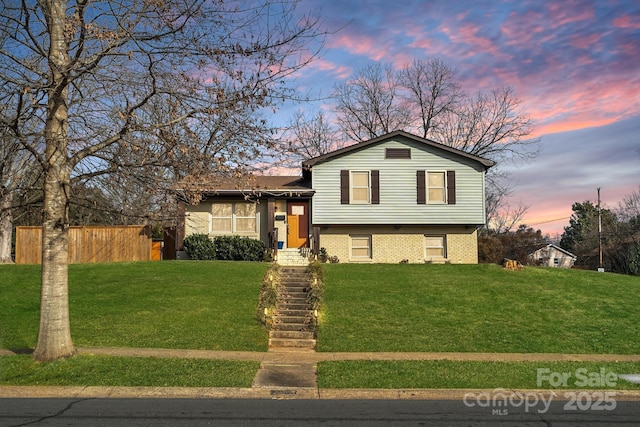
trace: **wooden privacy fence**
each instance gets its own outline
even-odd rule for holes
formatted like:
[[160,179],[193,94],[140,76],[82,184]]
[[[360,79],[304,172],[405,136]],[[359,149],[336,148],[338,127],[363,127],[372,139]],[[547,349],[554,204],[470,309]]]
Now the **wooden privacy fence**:
[[[146,226],[71,226],[69,230],[69,263],[115,262],[122,261],[146,261],[152,259],[152,241],[150,228]],[[41,264],[42,248],[42,227],[37,227],[16,227],[16,247],[15,260],[16,264]]]

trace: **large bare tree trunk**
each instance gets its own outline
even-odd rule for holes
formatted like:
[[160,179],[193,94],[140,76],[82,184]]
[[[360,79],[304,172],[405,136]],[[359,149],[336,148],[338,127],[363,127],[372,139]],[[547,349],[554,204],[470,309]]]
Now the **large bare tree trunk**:
[[68,62],[68,47],[64,36],[66,7],[66,0],[51,0],[42,6],[47,16],[51,42],[49,55],[51,79],[48,97],[47,119],[45,125],[46,156],[47,162],[45,172],[43,217],[42,253],[41,306],[38,341],[33,357],[39,361],[53,360],[73,355],[75,351],[71,338],[68,299],[68,206],[70,174],[69,162],[67,157],[68,131],[68,109],[67,105],[68,83],[66,74]]
[[8,192],[4,194],[0,194],[0,263],[12,263],[13,261],[11,255],[11,248],[13,221],[11,207],[12,205],[13,193]]

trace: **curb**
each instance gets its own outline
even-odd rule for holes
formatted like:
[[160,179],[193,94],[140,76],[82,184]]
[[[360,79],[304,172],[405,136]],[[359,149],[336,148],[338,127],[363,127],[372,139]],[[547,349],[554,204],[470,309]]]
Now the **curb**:
[[536,396],[558,400],[568,400],[572,394],[587,393],[591,395],[607,393],[618,401],[640,401],[640,390],[591,390],[579,389],[575,390],[563,389],[550,390],[532,389],[512,390],[500,389],[326,389],[304,388],[214,388],[156,387],[100,387],[96,386],[80,387],[12,386],[0,386],[0,398],[82,398],[86,399],[149,398],[194,399],[262,399],[337,400],[462,400],[466,398],[494,398],[499,395],[507,399],[525,399],[529,396]]

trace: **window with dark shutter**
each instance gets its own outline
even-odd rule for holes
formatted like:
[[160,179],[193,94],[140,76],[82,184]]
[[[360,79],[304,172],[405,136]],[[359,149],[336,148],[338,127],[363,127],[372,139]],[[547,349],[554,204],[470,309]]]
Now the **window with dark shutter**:
[[340,170],[340,182],[341,204],[349,204],[350,197],[349,174],[349,170]]
[[371,173],[371,203],[374,204],[380,204],[380,199],[379,176],[379,170],[372,170]]
[[455,171],[447,171],[447,203],[450,204],[456,204],[456,190]]
[[424,170],[417,170],[417,204],[426,204],[426,174]]
[[385,158],[388,159],[411,159],[411,150],[408,148],[386,148],[385,151]]

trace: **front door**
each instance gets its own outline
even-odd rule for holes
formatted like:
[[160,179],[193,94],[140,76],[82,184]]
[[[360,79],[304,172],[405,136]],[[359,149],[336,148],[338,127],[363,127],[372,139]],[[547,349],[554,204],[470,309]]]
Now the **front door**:
[[292,248],[308,247],[309,223],[309,214],[308,210],[309,204],[308,202],[287,202],[287,218],[288,226],[287,247]]

